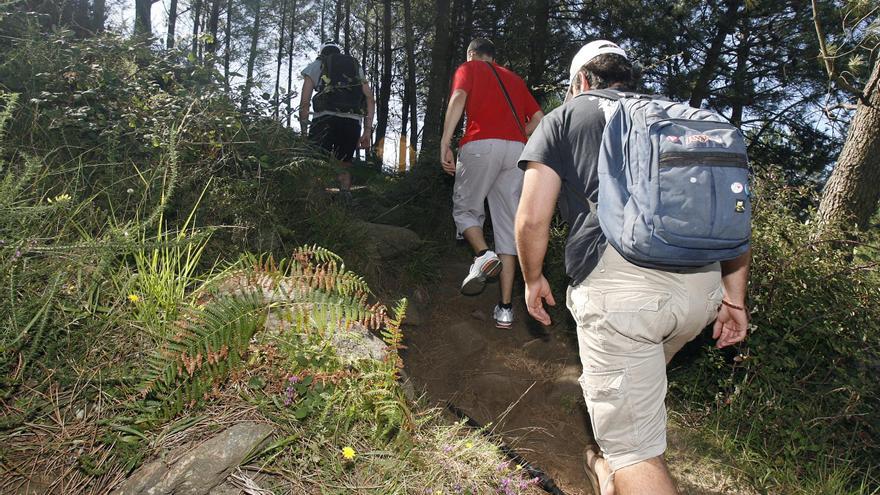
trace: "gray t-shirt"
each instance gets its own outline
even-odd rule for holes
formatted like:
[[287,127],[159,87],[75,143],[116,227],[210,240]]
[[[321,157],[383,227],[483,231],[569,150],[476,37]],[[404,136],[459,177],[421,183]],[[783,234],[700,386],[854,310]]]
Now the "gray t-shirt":
[[571,279],[570,284],[574,286],[580,284],[595,267],[606,246],[606,241],[599,225],[598,217],[591,213],[586,198],[595,203],[598,199],[598,156],[607,114],[610,115],[614,101],[587,95],[579,95],[551,112],[541,121],[522,152],[519,165],[523,170],[530,161],[545,164],[558,174],[562,182],[558,204],[562,218],[570,226],[565,248],[565,260],[566,272]]
[[[320,80],[321,72],[321,60],[317,59],[304,68],[301,74],[304,77],[309,77],[313,82],[316,88]],[[312,117],[313,120],[323,116],[335,116],[355,119],[359,122],[364,119],[364,115],[329,111],[324,111],[322,112],[315,112]],[[359,68],[359,76],[362,82],[366,82],[366,78],[362,68]]]

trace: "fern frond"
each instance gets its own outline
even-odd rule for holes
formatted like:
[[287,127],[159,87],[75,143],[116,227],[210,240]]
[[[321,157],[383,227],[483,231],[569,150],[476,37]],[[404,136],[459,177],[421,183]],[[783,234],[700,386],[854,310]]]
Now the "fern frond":
[[208,303],[203,310],[178,323],[178,332],[163,343],[148,360],[146,372],[142,378],[140,387],[141,393],[162,403],[160,417],[170,417],[186,407],[202,400],[203,395],[209,391],[215,382],[225,377],[229,371],[239,366],[251,338],[264,324],[268,305],[259,293],[250,291],[216,299]]

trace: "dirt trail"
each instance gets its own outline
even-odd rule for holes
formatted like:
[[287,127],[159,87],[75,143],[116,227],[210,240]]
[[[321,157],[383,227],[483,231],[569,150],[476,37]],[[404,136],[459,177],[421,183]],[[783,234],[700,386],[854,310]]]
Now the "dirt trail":
[[[482,425],[490,425],[516,452],[549,475],[566,495],[592,495],[582,464],[582,454],[591,437],[591,430],[578,379],[581,369],[575,342],[563,328],[547,331],[528,317],[523,303],[521,284],[514,287],[515,322],[511,330],[496,329],[491,312],[498,298],[498,283],[489,283],[480,296],[462,296],[458,289],[469,265],[464,251],[452,250],[444,261],[438,282],[419,298],[425,302],[419,324],[405,330],[407,349],[403,355],[408,375],[418,390],[426,393],[429,401],[443,406],[448,401]],[[743,482],[725,460],[713,456],[694,442],[693,432],[671,425],[669,432],[667,459],[683,495],[754,495],[754,491]],[[558,304],[564,304],[564,294],[558,290],[554,295]]]
[[536,324],[528,325],[520,288],[514,295],[516,320],[511,330],[496,329],[491,312],[498,299],[498,283],[490,283],[480,296],[463,296],[457,291],[468,268],[467,260],[448,259],[444,265],[440,279],[427,296],[429,307],[418,326],[407,329],[405,360],[407,372],[418,389],[425,390],[431,402],[444,403],[448,400],[483,426],[491,423],[493,431],[501,434],[509,446],[533,464],[545,471],[567,495],[592,494],[581,464],[582,453],[590,437],[589,422],[577,380],[581,369],[577,354],[571,343],[564,342],[561,332],[548,333]]

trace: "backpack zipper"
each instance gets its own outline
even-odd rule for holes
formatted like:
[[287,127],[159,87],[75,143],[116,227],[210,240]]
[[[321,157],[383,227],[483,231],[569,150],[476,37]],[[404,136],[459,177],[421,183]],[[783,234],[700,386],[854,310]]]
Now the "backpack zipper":
[[[682,166],[701,165],[710,162],[714,166],[741,168],[748,168],[747,158],[740,154],[732,153],[691,151],[689,152],[668,152],[660,154],[659,160],[659,164],[666,167],[675,166]],[[668,162],[679,162],[674,165],[669,165]]]

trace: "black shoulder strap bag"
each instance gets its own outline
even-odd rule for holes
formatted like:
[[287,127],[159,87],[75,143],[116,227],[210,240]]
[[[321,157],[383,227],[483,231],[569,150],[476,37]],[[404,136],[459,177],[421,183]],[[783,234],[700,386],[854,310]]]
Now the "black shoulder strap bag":
[[507,102],[511,111],[518,128],[520,132],[525,139],[528,139],[528,137],[518,115],[510,97],[497,71],[491,62],[485,61],[485,63],[489,66],[496,78],[499,84]]

